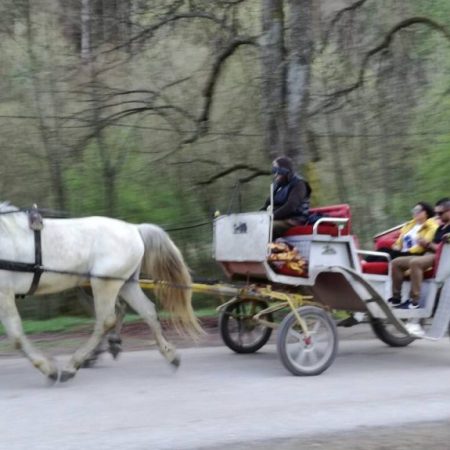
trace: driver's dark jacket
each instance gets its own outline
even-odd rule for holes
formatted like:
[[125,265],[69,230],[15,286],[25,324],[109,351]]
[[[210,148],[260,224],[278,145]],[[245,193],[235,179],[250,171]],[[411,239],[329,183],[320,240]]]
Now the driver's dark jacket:
[[[307,218],[309,213],[311,189],[308,183],[303,179],[297,175],[293,175],[290,179],[287,184],[275,185],[273,197],[274,202],[273,215],[275,220],[295,219],[299,222],[304,222]],[[269,198],[262,209],[267,209],[270,203],[270,198]]]

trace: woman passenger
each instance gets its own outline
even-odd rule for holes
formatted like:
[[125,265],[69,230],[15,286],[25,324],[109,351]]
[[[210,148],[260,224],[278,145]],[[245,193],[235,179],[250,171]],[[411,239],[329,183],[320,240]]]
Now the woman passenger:
[[434,209],[428,204],[424,202],[418,202],[412,210],[413,215],[413,219],[405,224],[402,229],[399,237],[390,250],[397,253],[392,264],[392,296],[388,301],[393,305],[399,305],[401,302],[401,288],[405,271],[414,271],[414,276],[411,280],[411,286],[410,297],[402,307],[413,309],[419,307],[419,303],[422,272],[430,265],[428,258],[422,259],[418,257],[426,253],[434,238],[439,225],[434,215]]
[[434,217],[435,215],[433,207],[425,202],[418,202],[411,211],[413,218],[404,225],[400,231],[400,235],[391,248],[382,248],[377,251],[389,253],[392,259],[399,257],[410,256],[416,256],[424,254],[427,249],[419,241],[431,242],[435,232],[439,224]]

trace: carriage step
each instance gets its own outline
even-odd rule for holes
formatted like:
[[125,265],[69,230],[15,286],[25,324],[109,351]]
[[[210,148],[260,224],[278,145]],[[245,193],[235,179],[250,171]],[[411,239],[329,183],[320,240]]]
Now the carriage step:
[[443,337],[447,331],[449,325],[450,319],[450,278],[445,282],[440,294],[440,298],[438,306],[434,316],[434,319],[431,327],[427,334],[423,337],[430,339],[439,339]]

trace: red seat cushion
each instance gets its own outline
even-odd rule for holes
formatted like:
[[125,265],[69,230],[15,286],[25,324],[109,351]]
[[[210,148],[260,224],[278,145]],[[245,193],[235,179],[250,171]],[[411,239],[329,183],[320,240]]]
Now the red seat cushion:
[[346,204],[339,204],[335,205],[326,206],[311,208],[310,211],[311,214],[321,214],[326,217],[341,218],[348,218],[349,220],[346,224],[341,231],[341,235],[347,235],[351,234],[351,212],[350,205]]
[[[313,225],[300,225],[291,228],[285,232],[283,236],[309,235],[313,234]],[[322,224],[318,226],[318,234],[324,234],[336,237],[338,236],[338,229],[336,225],[330,224]]]
[[433,278],[436,274],[437,268],[439,264],[442,252],[443,246],[444,244],[441,242],[438,247],[435,255],[435,259],[433,269]]
[[[363,261],[361,265],[363,273],[371,274],[384,275],[388,275],[388,262],[369,262]],[[434,268],[429,268],[424,273],[424,279],[431,279],[434,275]],[[407,280],[410,277],[406,276]]]
[[301,274],[297,271],[293,270],[286,266],[280,266],[282,267],[277,267],[275,270],[276,273],[289,276],[300,277],[305,278],[303,277],[308,277],[308,275],[307,271],[306,271]]
[[362,264],[362,269],[363,273],[374,274],[383,275],[387,275],[388,273],[388,268],[389,264],[386,260],[386,262],[369,262],[363,261]]
[[392,246],[396,241],[400,235],[401,227],[399,227],[391,231],[389,231],[384,234],[380,235],[374,239],[374,246],[376,250],[383,248],[391,248]]
[[[312,208],[310,210],[310,214],[319,214],[323,216],[323,218],[329,217],[334,218],[348,218],[349,220],[345,226],[341,230],[341,235],[349,235],[351,231],[351,215],[350,206],[347,204],[337,204],[339,205],[334,205]],[[313,225],[299,225],[288,230],[283,236],[307,235],[311,235],[313,231]],[[323,222],[318,227],[318,234],[331,235],[329,236],[335,237],[339,236],[338,227],[336,224]]]
[[383,248],[391,248],[394,243],[395,243],[396,239],[394,238],[389,238],[381,237],[375,241],[375,249],[378,250],[382,249]]
[[435,274],[434,273],[434,267],[433,267],[426,270],[425,269],[424,275],[424,279],[428,279],[433,278]]

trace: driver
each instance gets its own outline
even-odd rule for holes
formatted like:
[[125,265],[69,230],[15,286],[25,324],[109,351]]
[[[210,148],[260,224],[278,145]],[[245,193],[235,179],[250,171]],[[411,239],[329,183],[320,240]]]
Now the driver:
[[[284,155],[275,159],[272,164],[272,172],[274,176],[273,209],[273,240],[283,235],[285,231],[294,226],[306,223],[309,214],[310,200],[312,190],[308,182],[295,172],[292,160]],[[270,198],[268,198],[265,203],[262,209],[267,209],[270,204]]]

